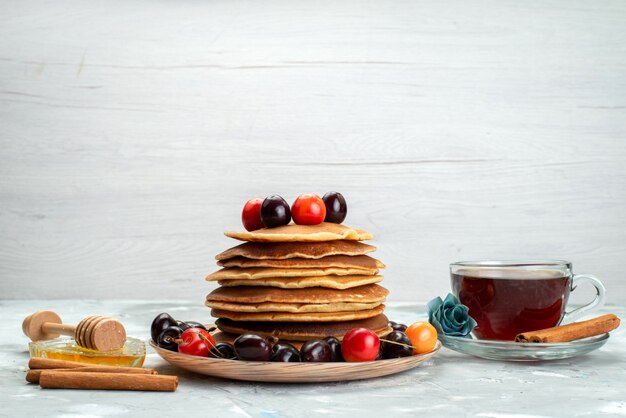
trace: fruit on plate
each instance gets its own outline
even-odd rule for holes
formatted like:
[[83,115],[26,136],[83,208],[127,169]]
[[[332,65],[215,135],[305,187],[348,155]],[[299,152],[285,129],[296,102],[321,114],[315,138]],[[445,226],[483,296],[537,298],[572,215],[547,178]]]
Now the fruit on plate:
[[233,344],[229,342],[218,342],[213,346],[209,352],[209,357],[225,359],[236,359],[237,357]]
[[191,328],[193,327],[189,325],[185,322],[180,320],[176,320],[178,326],[184,331],[187,329]]
[[407,328],[407,325],[400,323],[395,322],[390,320],[389,325],[394,331],[400,331],[404,332]]
[[185,323],[188,328],[198,328],[208,331],[206,327],[202,324],[198,322],[194,321],[184,321],[184,325]]
[[295,200],[291,208],[291,214],[295,223],[301,225],[317,225],[322,223],[326,216],[326,207],[324,201],[317,194],[302,194]]
[[205,326],[202,324],[198,322],[194,321],[186,321],[176,320],[177,325],[184,331],[189,328],[200,328],[206,330],[207,330]]
[[278,362],[300,362],[300,352],[291,343],[278,342],[272,349],[273,353],[269,361]]
[[234,348],[238,359],[250,361],[269,361],[272,354],[272,347],[269,341],[265,338],[259,335],[253,334],[242,334],[233,341]]
[[364,328],[356,328],[349,331],[345,334],[341,345],[341,349],[343,357],[347,362],[359,362],[374,361],[379,353],[380,343],[379,337],[371,330]]
[[159,313],[154,319],[151,325],[151,337],[156,344],[159,334],[167,328],[173,326],[178,326],[177,321],[167,313]]
[[261,220],[261,207],[264,199],[260,198],[253,198],[248,200],[244,206],[241,217],[244,228],[248,231],[252,231],[264,228],[264,224]]
[[178,342],[178,352],[194,356],[207,357],[211,348],[215,345],[215,341],[211,335],[206,330],[198,328],[188,328],[180,336],[180,342]]
[[177,342],[180,338],[183,332],[183,330],[177,325],[172,325],[163,330],[158,336],[155,342],[159,347],[172,351],[178,351],[178,344]]
[[381,349],[383,358],[387,359],[403,357],[407,357],[413,355],[413,349],[411,346],[411,341],[405,333],[401,331],[394,331],[385,336],[381,344]]
[[300,350],[301,361],[306,362],[330,362],[332,359],[332,351],[330,346],[327,341],[321,340],[311,340],[303,344]]
[[365,328],[355,328],[345,333],[342,343],[335,337],[307,341],[299,350],[291,344],[272,337],[266,338],[260,335],[250,333],[241,335],[232,342],[216,342],[210,333],[214,328],[208,329],[199,322],[177,320],[167,313],[161,313],[154,318],[151,328],[151,334],[154,342],[160,347],[168,350],[196,356],[250,361],[299,362],[360,362],[403,357],[431,352],[437,343],[437,332],[430,323],[421,321],[407,326],[390,320],[389,325],[395,330],[380,339],[373,331]]
[[291,212],[288,204],[280,195],[272,195],[267,197],[266,197],[262,203],[260,211],[261,221],[265,227],[270,228],[281,226],[289,224],[291,217]]
[[324,342],[325,340],[329,345],[331,349],[332,354],[331,357],[331,361],[334,362],[343,362],[344,360],[341,351],[341,344],[339,340],[335,337],[330,336],[332,337],[328,337],[324,338]]
[[[189,338],[189,342],[184,344],[182,338],[183,334],[189,330],[195,329],[204,331],[203,335],[210,343],[215,344],[215,342],[204,325],[195,321],[183,321],[177,320],[167,313],[161,313],[154,318],[151,327],[151,338],[156,345],[162,348],[172,351],[178,351],[182,353],[192,354],[192,352],[196,351],[195,346]],[[181,349],[178,345],[186,345]]]
[[405,332],[405,333],[410,340],[413,347],[413,354],[421,354],[430,352],[435,348],[437,341],[437,330],[428,322],[420,321],[409,325]]
[[347,214],[347,206],[346,201],[344,197],[341,193],[332,191],[325,194],[322,199],[324,202],[326,209],[326,213],[324,221],[328,222],[341,224],[345,219]]

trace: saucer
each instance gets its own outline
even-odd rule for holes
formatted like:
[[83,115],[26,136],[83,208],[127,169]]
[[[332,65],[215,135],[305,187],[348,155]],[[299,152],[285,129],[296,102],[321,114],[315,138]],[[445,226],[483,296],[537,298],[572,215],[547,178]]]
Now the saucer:
[[555,360],[569,358],[585,354],[597,349],[604,345],[609,337],[609,333],[570,342],[550,343],[520,343],[511,341],[489,340],[440,335],[438,337],[443,346],[458,352],[490,360],[519,361],[534,361]]

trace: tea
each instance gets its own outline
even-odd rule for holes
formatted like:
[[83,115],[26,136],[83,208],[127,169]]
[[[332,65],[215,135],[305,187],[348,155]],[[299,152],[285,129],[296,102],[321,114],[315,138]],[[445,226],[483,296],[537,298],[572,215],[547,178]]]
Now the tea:
[[476,269],[469,268],[456,271],[451,276],[453,291],[464,305],[468,306],[470,315],[477,321],[478,326],[473,332],[482,339],[514,340],[516,335],[523,332],[556,326],[562,319],[570,290],[570,277],[557,270],[497,269]]

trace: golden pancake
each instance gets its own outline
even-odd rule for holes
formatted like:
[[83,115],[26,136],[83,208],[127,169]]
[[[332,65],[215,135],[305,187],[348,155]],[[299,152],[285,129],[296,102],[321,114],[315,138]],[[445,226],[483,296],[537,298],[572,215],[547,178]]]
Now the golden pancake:
[[210,281],[244,279],[277,278],[282,277],[309,277],[313,276],[346,275],[376,275],[379,269],[343,268],[336,267],[320,268],[299,269],[273,268],[242,268],[232,267],[230,268],[223,268],[207,276],[205,280]]
[[352,275],[342,276],[332,275],[330,276],[324,276],[285,278],[271,278],[251,279],[219,280],[218,284],[225,287],[240,286],[265,286],[289,289],[317,287],[322,287],[338,289],[344,289],[381,282],[384,276],[376,275]]
[[235,257],[227,260],[219,261],[217,264],[224,267],[234,267],[247,268],[264,267],[287,268],[318,268],[333,267],[348,268],[371,269],[384,268],[385,266],[382,262],[366,255],[355,256],[337,255],[316,259],[293,258],[280,260],[266,259],[263,260],[249,259],[242,257]]
[[315,242],[290,242],[286,243],[274,242],[259,243],[257,242],[246,242],[235,247],[229,249],[219,254],[215,258],[218,260],[225,260],[237,257],[244,257],[250,259],[264,260],[265,259],[281,259],[300,258],[315,259],[333,255],[347,255],[351,256],[362,255],[376,250],[376,247],[356,241],[336,240],[335,241]]
[[218,318],[226,318],[237,321],[252,321],[275,322],[327,322],[348,321],[368,318],[376,316],[383,313],[385,305],[380,305],[375,308],[367,310],[338,312],[320,312],[302,313],[280,312],[259,312],[255,313],[241,312],[235,312],[218,309],[211,309],[211,316]]
[[376,284],[372,284],[348,289],[341,290],[318,287],[313,288],[291,289],[285,289],[269,287],[254,287],[250,286],[232,287],[220,287],[212,291],[205,299],[209,302],[218,301],[236,303],[260,303],[267,302],[290,303],[326,303],[349,302],[369,303],[384,301],[388,294],[388,290]]
[[247,231],[236,232],[230,231],[225,232],[226,236],[243,241],[266,242],[312,242],[342,240],[354,240],[358,241],[372,239],[372,235],[366,231],[351,228],[341,224],[329,223],[323,223],[318,225],[299,225],[293,224],[272,228],[265,228],[251,232]]
[[392,331],[388,324],[388,318],[383,314],[370,318],[360,320],[337,322],[307,322],[303,323],[295,322],[255,322],[233,321],[226,318],[221,318],[216,320],[216,326],[223,332],[235,334],[254,333],[269,337],[273,336],[283,340],[306,341],[312,339],[324,338],[330,336],[334,336],[341,340],[346,332],[352,329],[361,327],[369,329],[381,336],[385,335]]
[[269,302],[248,304],[216,301],[208,301],[204,304],[210,308],[235,312],[259,313],[260,312],[288,312],[295,313],[328,312],[338,312],[359,311],[373,309],[382,304],[382,302],[365,303],[343,302],[315,304],[311,303],[302,304],[296,303],[285,303]]

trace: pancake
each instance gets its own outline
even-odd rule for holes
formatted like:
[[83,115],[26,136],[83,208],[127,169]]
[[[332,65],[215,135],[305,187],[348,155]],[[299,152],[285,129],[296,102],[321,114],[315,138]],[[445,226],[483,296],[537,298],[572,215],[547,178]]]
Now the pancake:
[[383,277],[379,275],[349,275],[343,276],[331,275],[329,276],[282,278],[274,278],[221,280],[217,281],[220,286],[230,287],[235,286],[265,286],[289,289],[317,287],[322,287],[338,289],[344,289],[381,282]]
[[264,267],[287,268],[320,268],[335,267],[346,268],[375,269],[384,268],[385,266],[382,262],[366,255],[353,256],[339,255],[334,255],[316,259],[294,258],[279,260],[268,259],[260,260],[241,257],[235,257],[227,260],[219,261],[217,264],[224,267],[234,267],[247,268]]
[[308,303],[303,304],[295,303],[286,303],[268,302],[248,304],[217,301],[208,301],[204,304],[210,308],[235,312],[259,313],[260,312],[288,312],[292,313],[331,312],[340,312],[359,311],[373,309],[380,305],[382,302],[365,303],[349,302],[343,302],[316,304]]
[[372,235],[366,231],[357,229],[353,229],[342,224],[328,223],[325,222],[318,225],[299,225],[293,224],[272,228],[265,228],[254,231],[243,231],[239,232],[227,231],[224,234],[229,237],[243,241],[266,242],[312,242],[342,240],[354,240],[358,241],[372,239]]
[[316,259],[333,255],[347,255],[351,256],[362,255],[376,250],[376,247],[356,241],[338,240],[333,241],[317,242],[289,242],[285,243],[275,242],[257,243],[259,242],[246,242],[235,247],[229,249],[219,254],[215,258],[218,260],[225,260],[237,257],[242,257],[259,260],[270,259],[280,260],[294,258]]
[[343,268],[335,267],[302,269],[296,268],[292,269],[280,268],[242,268],[232,267],[230,268],[223,268],[207,276],[205,280],[210,281],[241,279],[253,279],[268,278],[291,277],[304,277],[338,275],[376,275],[379,269]]
[[308,312],[302,313],[280,312],[259,312],[255,313],[243,312],[235,312],[218,309],[211,309],[211,315],[217,318],[226,318],[237,321],[253,321],[276,322],[328,322],[349,321],[373,317],[383,313],[385,305],[380,305],[372,309],[356,311],[330,312]]
[[317,303],[355,302],[366,303],[379,302],[384,301],[388,294],[388,290],[376,284],[372,284],[348,289],[341,290],[318,287],[297,289],[285,289],[269,287],[254,287],[250,286],[232,287],[220,287],[212,291],[205,299],[209,302],[218,301],[236,303],[260,303],[267,302],[290,303]]
[[341,340],[346,332],[352,329],[361,327],[370,329],[382,337],[392,331],[388,324],[388,319],[383,313],[374,317],[361,320],[346,321],[340,322],[311,322],[307,323],[295,322],[257,322],[233,321],[226,318],[221,318],[216,320],[216,326],[223,332],[240,335],[246,333],[256,333],[268,337],[272,336],[285,340],[304,341],[334,336]]

